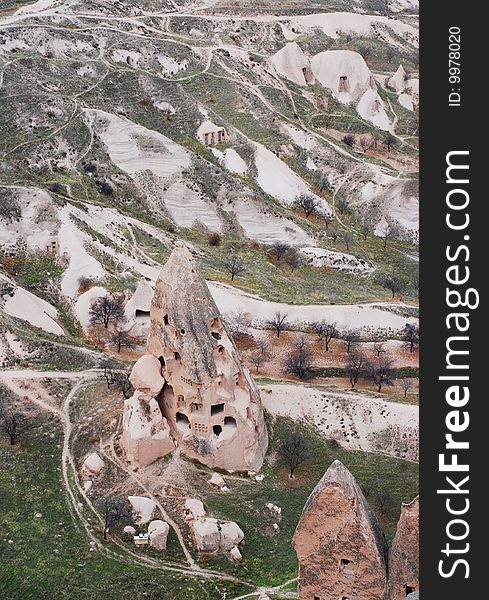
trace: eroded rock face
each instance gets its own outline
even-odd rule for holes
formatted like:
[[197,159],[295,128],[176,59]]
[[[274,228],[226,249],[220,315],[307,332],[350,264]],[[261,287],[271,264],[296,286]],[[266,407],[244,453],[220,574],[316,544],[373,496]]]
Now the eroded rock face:
[[232,521],[220,521],[214,518],[204,517],[200,517],[192,522],[191,526],[196,545],[199,551],[209,554],[214,554],[221,551],[228,552],[237,547],[244,540],[244,534],[238,524]]
[[220,545],[220,532],[217,519],[209,518],[202,518],[193,522],[192,527],[195,540],[198,550],[210,554],[218,552]]
[[204,279],[199,275],[194,258],[184,244],[176,246],[158,279],[151,309],[151,322],[147,348],[149,353],[158,360],[166,384],[157,399],[170,427],[172,435],[184,453],[209,466],[234,471],[259,470],[267,447],[267,436],[259,393],[248,371],[241,363],[235,346],[227,332]]
[[159,458],[174,450],[175,446],[166,420],[163,416],[156,400],[146,394],[136,390],[133,396],[125,401],[124,406],[122,445],[125,450],[127,460],[134,466],[147,466]]
[[293,538],[293,543],[299,559],[299,594],[301,599],[310,600],[317,597],[323,600],[342,598],[361,600],[385,600],[386,590],[386,546],[379,526],[353,476],[341,462],[335,461],[329,468],[308,499]]
[[155,397],[160,393],[163,388],[165,381],[161,373],[161,366],[157,358],[150,354],[145,354],[137,360],[132,369],[129,379],[134,389],[143,392],[151,397]]
[[419,591],[419,497],[416,497],[411,503],[401,505],[401,513],[391,551],[389,563],[389,600],[400,600],[406,598],[410,593]]
[[97,475],[101,472],[104,467],[104,462],[101,458],[97,453],[93,452],[85,459],[83,463],[82,468],[85,472],[91,475]]
[[167,547],[167,542],[169,531],[169,525],[165,521],[161,520],[155,520],[150,522],[148,526],[149,542],[150,546],[154,547],[156,550],[165,551]]

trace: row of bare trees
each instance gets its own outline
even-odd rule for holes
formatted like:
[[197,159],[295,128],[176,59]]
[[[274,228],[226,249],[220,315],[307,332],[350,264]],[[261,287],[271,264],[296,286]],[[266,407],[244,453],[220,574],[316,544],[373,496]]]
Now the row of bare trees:
[[[336,322],[324,319],[312,323],[310,327],[311,331],[315,333],[325,352],[329,351],[333,339],[341,338],[345,345],[346,353],[350,355],[351,349],[360,342],[360,336],[358,331],[351,329],[342,333]],[[276,334],[278,338],[282,332],[290,328],[290,324],[288,314],[278,310],[266,323]],[[414,323],[407,323],[404,328],[402,338],[408,346],[411,354],[419,344],[419,326]],[[383,342],[376,342],[374,347],[380,356],[383,346]]]

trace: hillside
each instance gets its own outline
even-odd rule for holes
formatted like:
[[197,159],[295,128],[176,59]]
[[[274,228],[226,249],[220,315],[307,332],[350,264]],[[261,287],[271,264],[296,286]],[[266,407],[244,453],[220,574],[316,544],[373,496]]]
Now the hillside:
[[[297,564],[290,542],[304,502],[331,461],[339,457],[369,491],[373,510],[378,512],[378,496],[387,492],[398,501],[412,499],[417,487],[417,339],[410,347],[408,334],[418,328],[418,2],[414,0],[281,0],[272,3],[249,0],[40,0],[33,2],[6,0],[0,6],[0,367],[0,408],[14,406],[20,417],[20,438],[13,447],[1,436],[0,517],[6,540],[0,553],[0,590],[6,585],[6,598],[49,598],[50,577],[67,598],[235,598],[268,590],[269,597],[295,597]],[[180,455],[162,458],[146,470],[128,471],[119,446],[125,390],[103,384],[108,363],[126,378],[134,362],[145,352],[150,307],[158,274],[179,241],[190,250],[244,362],[260,387],[270,439],[262,486],[246,474],[229,475],[229,495],[211,489],[203,478],[213,472]],[[102,500],[121,491],[155,498],[179,526],[170,533],[166,556],[134,546],[116,526],[113,541],[101,540]],[[245,531],[242,563],[220,556],[202,557],[195,549],[178,501],[199,496],[213,516],[237,520]],[[286,431],[296,428],[310,441],[311,459],[290,482],[276,455]],[[80,466],[92,450],[103,454],[107,475],[90,494],[84,490]],[[374,365],[386,359],[388,374],[380,387],[365,370],[351,386],[350,348]],[[125,316],[107,327],[93,322],[93,304],[107,296],[119,303]],[[301,339],[310,353],[307,374],[284,367]],[[278,502],[285,511],[277,534],[265,505]],[[388,537],[392,537],[399,509],[380,517]],[[320,322],[335,325],[329,348],[317,326]],[[277,314],[285,318],[283,330],[273,330]],[[44,564],[37,557],[42,548],[50,548]],[[117,347],[114,335],[128,342]],[[85,591],[76,597],[78,582]]]

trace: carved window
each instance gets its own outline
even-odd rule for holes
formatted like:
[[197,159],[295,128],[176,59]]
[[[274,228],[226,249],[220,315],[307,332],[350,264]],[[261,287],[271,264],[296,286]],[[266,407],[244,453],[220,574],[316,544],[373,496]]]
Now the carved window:
[[213,433],[217,436],[219,436],[222,432],[222,426],[220,425],[214,425],[212,429],[213,429]]
[[216,404],[211,406],[211,414],[212,416],[215,415],[222,413],[224,410],[224,403],[220,403],[222,404]]

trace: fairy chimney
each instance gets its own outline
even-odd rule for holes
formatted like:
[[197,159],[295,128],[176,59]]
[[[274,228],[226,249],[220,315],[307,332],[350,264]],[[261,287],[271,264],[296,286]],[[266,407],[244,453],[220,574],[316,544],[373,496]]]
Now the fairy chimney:
[[149,360],[160,368],[151,367],[154,376],[161,374],[163,385],[157,395],[152,381],[143,382],[148,373],[139,374],[135,364],[131,378],[144,393],[153,393],[170,430],[173,440],[183,453],[212,468],[219,468],[230,471],[256,471],[261,468],[268,441],[259,393],[247,369],[242,365],[235,346],[227,332],[218,309],[203,278],[199,274],[195,260],[187,248],[181,243],[176,246],[157,280],[150,313],[150,327],[147,348]]
[[305,506],[293,538],[293,544],[297,553],[299,562],[299,595],[302,600],[335,600],[339,599],[370,600],[384,600],[386,592],[386,545],[379,526],[354,478],[347,468],[340,461],[334,461],[311,494]]
[[406,598],[409,594],[419,591],[419,496],[410,502],[401,506],[401,513],[392,547],[389,562],[389,600],[400,600]]

